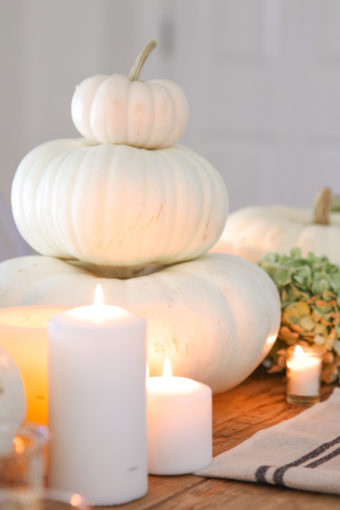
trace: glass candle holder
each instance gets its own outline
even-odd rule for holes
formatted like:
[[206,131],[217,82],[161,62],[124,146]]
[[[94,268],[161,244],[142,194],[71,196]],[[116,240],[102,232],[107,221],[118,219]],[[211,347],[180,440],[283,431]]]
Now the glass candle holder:
[[45,469],[44,468],[44,448],[48,439],[48,432],[47,428],[42,426],[31,424],[26,425],[17,431],[12,424],[2,423],[0,426],[0,506],[1,510],[36,510],[39,508],[38,503],[38,494],[43,485]]
[[290,347],[287,351],[286,369],[287,377],[287,402],[291,404],[310,405],[320,401],[320,383],[322,360],[322,353],[311,347],[302,347],[297,345]]
[[7,495],[0,491],[0,506],[1,510],[25,510],[34,508],[34,510],[53,510],[51,509],[60,510],[90,510],[92,507],[87,500],[78,494],[74,493],[70,493],[49,488],[46,488],[36,492],[35,497],[28,502],[28,500],[21,499],[21,501],[13,498],[9,499]]
[[38,306],[25,306],[4,308],[0,309],[0,331],[1,345],[5,348],[15,361],[20,371],[22,378],[25,390],[27,402],[27,412],[26,421],[47,425],[47,328],[48,320],[53,316],[58,314],[68,309],[65,307],[37,305]]

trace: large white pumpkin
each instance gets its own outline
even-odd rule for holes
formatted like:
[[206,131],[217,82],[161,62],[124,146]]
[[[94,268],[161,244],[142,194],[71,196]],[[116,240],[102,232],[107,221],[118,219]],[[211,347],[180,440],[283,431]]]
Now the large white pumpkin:
[[128,268],[128,275],[149,263],[168,264],[197,257],[211,247],[221,234],[227,217],[228,203],[227,191],[221,176],[207,160],[184,146],[178,146],[154,151],[113,144],[94,145],[83,139],[65,139],[51,141],[36,147],[20,163],[13,182],[12,191],[12,206],[15,222],[24,239],[37,251],[45,255],[69,259],[78,259],[100,265],[115,266],[117,276],[124,276],[124,268]]
[[211,254],[196,260],[174,265],[145,276],[123,280],[99,277],[80,267],[57,259],[39,256],[25,257],[9,260],[0,264],[0,306],[12,306],[34,304],[76,306],[92,302],[96,284],[100,283],[103,287],[106,303],[120,306],[145,317],[148,322],[148,359],[151,375],[161,375],[165,357],[170,355],[175,375],[187,376],[208,384],[216,392],[224,391],[238,384],[250,374],[268,353],[276,338],[280,322],[280,303],[276,287],[270,278],[262,269],[246,260],[231,255]]
[[89,77],[83,81],[77,86],[73,96],[71,110],[73,122],[80,133],[90,140],[100,143],[126,144],[131,146],[151,149],[168,147],[176,143],[185,131],[188,115],[188,104],[183,90],[174,82],[164,79],[153,80],[146,82],[139,80],[139,73],[147,56],[155,46],[155,41],[151,41],[137,59],[129,75],[125,76],[120,74],[106,75],[102,74]]
[[340,265],[340,213],[329,213],[330,198],[327,189],[322,189],[319,194],[314,210],[279,206],[280,205],[249,207],[239,210],[229,215],[227,223],[221,237],[213,247],[211,252],[233,253],[257,263],[266,252],[280,252],[287,253],[295,246],[301,248],[302,255],[306,256],[310,251],[319,256],[326,255],[332,263]]

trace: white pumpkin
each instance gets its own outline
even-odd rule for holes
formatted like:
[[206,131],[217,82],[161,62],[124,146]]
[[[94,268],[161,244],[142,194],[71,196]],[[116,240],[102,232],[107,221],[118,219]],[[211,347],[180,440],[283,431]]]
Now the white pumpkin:
[[17,227],[24,238],[35,250],[45,255],[69,259],[77,259],[96,264],[116,267],[118,276],[130,275],[144,266],[152,263],[167,264],[197,257],[211,247],[221,234],[227,216],[228,202],[227,191],[221,176],[205,159],[184,146],[175,146],[167,149],[150,151],[122,145],[91,145],[84,139],[67,139],[47,142],[33,149],[20,163],[13,182],[12,191],[12,210]]
[[6,453],[11,450],[12,445],[12,441],[16,431],[24,420],[26,413],[26,399],[23,384],[19,370],[15,362],[5,349],[0,344],[0,455]]
[[9,260],[0,264],[0,306],[11,306],[35,304],[75,306],[92,303],[96,283],[102,284],[106,303],[120,306],[145,317],[148,322],[148,359],[151,375],[161,375],[165,357],[170,356],[175,375],[187,376],[206,383],[216,392],[224,391],[238,384],[250,374],[268,353],[276,338],[280,322],[280,303],[276,287],[270,278],[261,268],[239,257],[221,254],[211,254],[196,260],[171,266],[148,275],[126,280],[98,277],[82,267],[56,259],[39,256],[25,257]]
[[296,208],[280,206],[268,206],[248,207],[237,211],[229,215],[227,223],[221,237],[213,247],[211,252],[233,253],[257,263],[266,252],[280,252],[287,253],[294,247],[300,247],[303,257],[312,252],[319,256],[326,255],[332,263],[340,265],[340,213],[329,213],[330,197],[327,189],[323,189],[319,194],[314,210]]
[[73,96],[71,110],[73,122],[80,133],[90,140],[101,143],[127,144],[136,147],[152,149],[168,147],[176,143],[185,131],[188,115],[188,104],[183,90],[174,82],[162,79],[143,82],[139,80],[139,73],[146,58],[150,52],[156,45],[155,41],[151,41],[137,59],[128,77],[120,74],[108,75],[97,75],[87,78],[77,86]]

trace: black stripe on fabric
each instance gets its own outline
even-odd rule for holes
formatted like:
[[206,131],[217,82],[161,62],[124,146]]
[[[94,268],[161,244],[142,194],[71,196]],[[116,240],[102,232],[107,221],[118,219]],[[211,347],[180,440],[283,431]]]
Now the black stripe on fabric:
[[266,479],[266,474],[267,470],[272,466],[263,465],[258,468],[255,473],[255,478],[256,482],[261,483],[268,483]]
[[324,443],[317,448],[306,454],[298,459],[279,468],[275,471],[273,476],[273,480],[275,484],[285,486],[283,478],[285,473],[289,468],[298,466],[309,460],[310,460],[318,456],[336,444],[340,443],[340,436],[327,443]]
[[314,468],[320,465],[325,463],[340,454],[340,447],[337,449],[325,456],[320,458],[317,460],[305,466],[307,468]]

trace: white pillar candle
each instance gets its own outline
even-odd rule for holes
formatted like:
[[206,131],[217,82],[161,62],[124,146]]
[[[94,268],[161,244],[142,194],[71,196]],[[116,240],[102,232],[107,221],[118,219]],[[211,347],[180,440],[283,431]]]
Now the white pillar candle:
[[288,394],[293,395],[311,397],[319,394],[320,380],[321,364],[322,362],[320,354],[311,350],[303,350],[301,346],[297,345],[292,351],[290,351],[287,360],[287,390]]
[[147,450],[145,378],[146,366],[146,319],[133,315],[123,308],[103,305],[75,308],[49,320],[49,426],[52,436],[49,451],[49,485],[55,488],[82,494],[94,505],[111,505],[124,503],[143,496],[147,490]]
[[212,460],[212,392],[208,386],[187,378],[171,376],[171,367],[165,365],[163,377],[147,377],[148,440],[148,469],[150,474],[165,475],[176,475],[194,472],[210,464]]

